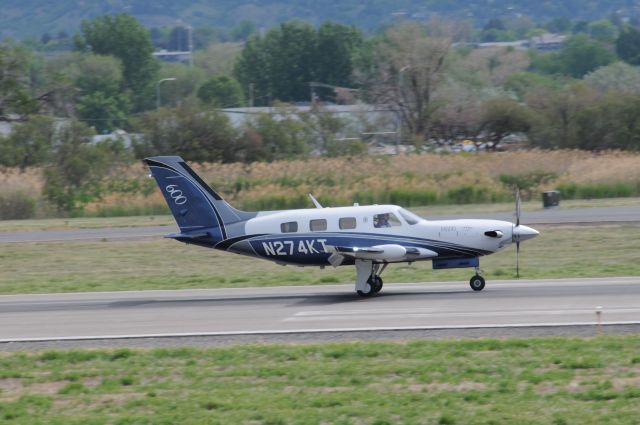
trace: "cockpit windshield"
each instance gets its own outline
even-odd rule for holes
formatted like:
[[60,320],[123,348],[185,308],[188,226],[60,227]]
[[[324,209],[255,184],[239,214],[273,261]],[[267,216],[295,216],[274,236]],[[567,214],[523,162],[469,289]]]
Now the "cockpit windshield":
[[398,211],[398,212],[404,219],[409,225],[414,225],[424,220],[423,218],[413,213],[406,209],[402,208],[401,207]]

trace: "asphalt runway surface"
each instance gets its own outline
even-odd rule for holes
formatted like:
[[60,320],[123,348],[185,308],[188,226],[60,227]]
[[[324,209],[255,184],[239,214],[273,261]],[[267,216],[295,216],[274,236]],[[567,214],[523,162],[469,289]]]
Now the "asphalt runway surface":
[[[167,234],[179,231],[175,226],[150,226],[143,227],[59,230],[10,232],[0,232],[0,243],[40,242],[57,241],[117,239],[137,239],[155,237],[161,237]],[[522,223],[529,224],[589,224],[635,222],[640,222],[640,205],[634,206],[603,207],[593,208],[552,208],[540,211],[522,213]],[[474,213],[459,215],[435,216],[426,216],[430,220],[472,218],[514,221],[514,213],[510,212],[506,213]]]
[[0,295],[0,350],[64,347],[212,345],[243,342],[310,342],[347,340],[469,336],[473,337],[527,335],[593,335],[597,332],[636,333],[640,331],[640,277],[613,278],[491,281],[482,292],[473,292],[466,283],[387,284],[378,296],[366,299],[357,298],[351,285],[227,289],[24,295]]

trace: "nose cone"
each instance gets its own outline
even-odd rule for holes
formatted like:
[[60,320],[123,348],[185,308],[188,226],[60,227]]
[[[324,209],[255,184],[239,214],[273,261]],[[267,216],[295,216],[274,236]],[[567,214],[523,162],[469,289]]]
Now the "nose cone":
[[521,242],[525,240],[531,239],[539,235],[538,231],[530,227],[522,225],[517,225],[519,226],[514,226],[513,231],[513,240],[517,242]]

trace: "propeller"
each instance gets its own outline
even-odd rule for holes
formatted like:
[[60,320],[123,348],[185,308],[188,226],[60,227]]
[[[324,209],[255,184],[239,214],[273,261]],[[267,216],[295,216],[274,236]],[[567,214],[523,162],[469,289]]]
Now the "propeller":
[[516,222],[512,229],[512,242],[516,244],[516,277],[520,278],[519,269],[519,262],[520,244],[521,242],[535,237],[539,235],[538,231],[530,227],[520,224],[521,218],[521,200],[519,188],[515,187],[516,215]]
[[[520,227],[521,205],[521,201],[519,188],[516,185],[515,192],[515,198],[516,206],[515,204],[516,216],[516,227]],[[520,235],[514,232],[514,236],[516,245],[516,278],[520,278],[519,271],[519,262],[520,240]]]

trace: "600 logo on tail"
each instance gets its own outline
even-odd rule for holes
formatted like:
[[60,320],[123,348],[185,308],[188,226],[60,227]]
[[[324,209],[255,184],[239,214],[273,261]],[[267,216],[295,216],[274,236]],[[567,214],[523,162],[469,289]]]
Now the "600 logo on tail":
[[186,196],[184,196],[182,190],[179,189],[177,185],[166,185],[165,189],[173,200],[176,205],[181,205],[186,204],[187,200]]

